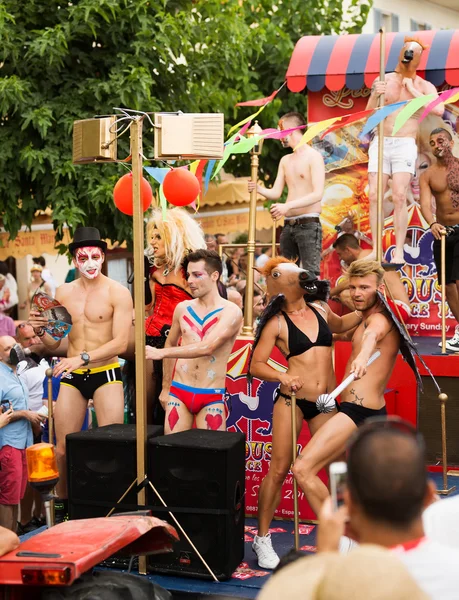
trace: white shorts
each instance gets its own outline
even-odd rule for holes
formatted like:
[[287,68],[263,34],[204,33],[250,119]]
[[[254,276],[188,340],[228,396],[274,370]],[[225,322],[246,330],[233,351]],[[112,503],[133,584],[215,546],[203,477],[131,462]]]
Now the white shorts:
[[[383,173],[389,175],[396,173],[415,173],[415,165],[417,157],[417,146],[414,138],[406,137],[384,137],[384,143],[383,166]],[[376,173],[378,170],[378,137],[376,136],[370,144],[368,155],[369,156],[368,165],[368,173]]]

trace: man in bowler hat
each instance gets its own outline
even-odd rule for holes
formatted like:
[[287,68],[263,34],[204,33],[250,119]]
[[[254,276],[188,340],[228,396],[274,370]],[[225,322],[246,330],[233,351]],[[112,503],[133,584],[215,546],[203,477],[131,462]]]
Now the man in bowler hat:
[[[57,487],[56,520],[60,520],[67,512],[67,488],[65,443],[67,435],[80,430],[86,414],[88,400],[93,400],[99,426],[123,422],[124,412],[124,399],[118,355],[126,350],[132,319],[133,302],[129,290],[101,273],[107,246],[105,241],[101,240],[99,230],[93,227],[81,227],[76,229],[73,241],[69,246],[75,268],[79,271],[80,277],[74,281],[62,285],[57,289],[55,298],[70,312],[73,325],[68,337],[68,354],[54,368],[54,377],[62,376],[59,394],[55,412],[56,450],[60,474],[60,479]],[[45,330],[46,320],[39,312],[31,310],[29,322],[46,347],[52,352],[59,346],[60,342],[55,340]]]

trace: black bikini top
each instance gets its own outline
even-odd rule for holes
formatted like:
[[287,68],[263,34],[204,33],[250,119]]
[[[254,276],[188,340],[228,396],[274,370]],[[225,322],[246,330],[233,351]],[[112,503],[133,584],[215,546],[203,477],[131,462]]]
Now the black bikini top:
[[319,326],[317,338],[313,344],[307,335],[296,326],[284,311],[281,311],[286,321],[288,329],[288,340],[290,353],[286,358],[288,359],[293,356],[301,355],[312,347],[320,346],[325,347],[332,347],[332,334],[327,323],[317,310],[312,305],[308,305],[317,317]]

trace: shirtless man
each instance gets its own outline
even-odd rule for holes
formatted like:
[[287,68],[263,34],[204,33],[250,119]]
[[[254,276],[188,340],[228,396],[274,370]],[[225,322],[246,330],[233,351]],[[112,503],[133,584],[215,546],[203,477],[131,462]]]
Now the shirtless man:
[[[311,439],[294,464],[293,473],[305,494],[312,509],[317,515],[323,502],[328,497],[329,492],[326,486],[317,475],[321,469],[343,454],[347,441],[357,427],[370,417],[386,415],[384,392],[394,366],[400,345],[400,336],[388,314],[379,301],[377,291],[384,291],[383,281],[384,271],[377,262],[364,260],[352,262],[348,270],[350,294],[356,310],[362,311],[363,320],[354,333],[352,340],[352,353],[346,367],[344,378],[353,372],[357,379],[341,393],[340,411],[331,418]],[[368,374],[364,377],[367,371],[367,362],[376,349],[382,354],[368,369]]]
[[[392,176],[392,197],[394,205],[394,222],[396,247],[390,262],[398,264],[404,263],[403,247],[405,243],[408,221],[407,194],[411,179],[414,173],[417,155],[416,137],[418,129],[416,113],[393,135],[393,129],[397,115],[404,107],[400,108],[384,119],[383,195],[387,191],[388,181]],[[400,53],[399,62],[394,72],[386,75],[384,82],[374,80],[366,109],[378,108],[380,95],[384,94],[385,105],[437,93],[435,86],[415,74],[424,48],[422,43],[412,38],[405,38],[405,43]],[[378,138],[377,133],[371,142],[369,150],[368,173],[370,209],[370,222],[373,241],[377,237],[377,187],[378,165]],[[442,117],[445,107],[441,102],[430,113]],[[375,260],[376,255],[374,250],[369,256],[368,260]]]
[[[396,317],[405,323],[411,318],[411,310],[410,301],[407,292],[398,272],[393,270],[387,270],[384,275],[384,282],[387,293],[387,300]],[[333,246],[340,259],[342,264],[346,269],[354,262],[368,257],[373,252],[369,249],[361,249],[357,240],[352,234],[344,234],[336,240]],[[343,279],[336,284],[330,291],[330,296],[337,299],[345,306],[351,310],[355,309],[349,289],[349,281],[346,274]]]
[[[250,374],[262,380],[280,383],[274,402],[272,448],[269,471],[260,486],[258,502],[258,533],[254,540],[253,550],[257,553],[259,567],[273,569],[279,564],[279,558],[273,547],[269,530],[270,524],[280,500],[282,486],[291,466],[292,456],[291,394],[294,389],[297,396],[296,424],[298,437],[304,420],[307,422],[311,436],[315,436],[320,429],[337,412],[336,408],[327,413],[321,412],[315,403],[319,395],[332,391],[335,386],[332,358],[332,333],[340,333],[357,326],[361,321],[361,315],[354,313],[339,318],[323,300],[307,301],[306,290],[302,285],[304,273],[297,265],[282,257],[269,260],[261,272],[266,278],[269,298],[279,298],[279,303],[274,299],[263,315],[255,341],[250,368]],[[288,371],[284,373],[270,367],[269,359],[275,345],[287,359]],[[319,282],[328,286],[327,282]]]
[[[54,367],[54,377],[62,376],[61,384],[55,414],[55,424],[57,444],[56,450],[60,476],[57,491],[59,499],[56,503],[56,521],[67,514],[67,490],[65,444],[67,435],[81,430],[87,408],[88,400],[93,399],[99,426],[124,422],[124,397],[118,355],[126,350],[132,318],[133,305],[130,293],[126,288],[101,273],[107,244],[100,239],[100,232],[91,226],[76,229],[73,242],[68,245],[73,258],[73,262],[81,277],[70,283],[64,284],[57,289],[56,298],[68,311],[72,317],[73,325],[69,335],[68,357],[63,359]],[[31,311],[29,322],[46,347],[52,351],[61,344],[43,331],[46,320],[39,312]]]
[[[321,208],[321,202],[324,190],[325,172],[324,160],[320,153],[309,145],[305,144],[295,150],[302,138],[303,130],[298,129],[283,138],[282,143],[284,147],[289,147],[294,150],[292,154],[284,156],[280,161],[278,173],[273,187],[269,189],[249,181],[249,192],[256,188],[258,193],[270,200],[278,200],[281,196],[285,186],[289,187],[286,203],[276,203],[271,206],[271,214],[275,221],[285,216],[285,224],[280,237],[280,254],[287,258],[295,260],[299,258],[301,267],[318,277],[320,273],[320,265],[322,245],[322,229],[320,220]],[[284,114],[279,123],[281,129],[287,129],[307,125],[304,118],[299,112]]]
[[[165,434],[192,429],[194,417],[198,429],[226,430],[225,384],[228,360],[242,323],[242,312],[235,304],[224,299],[220,296],[217,285],[222,271],[221,259],[215,251],[197,250],[186,257],[184,265],[189,286],[194,300],[180,302],[175,309],[171,328],[164,348],[160,349],[146,346],[146,359],[163,360],[163,385],[160,401],[166,413],[165,422]],[[182,341],[182,346],[177,346],[180,337]]]
[[[446,129],[438,128],[432,131],[430,137],[430,146],[438,164],[431,165],[422,175],[420,181],[420,202],[422,214],[429,225],[435,239],[433,248],[438,280],[441,284],[441,231],[447,229],[445,270],[446,276],[446,296],[451,312],[459,323],[459,160],[452,154],[453,142],[452,136]],[[459,325],[456,325],[455,335],[452,339],[447,341],[446,346],[451,351],[459,351]],[[431,195],[435,197],[436,207],[436,215],[432,214]]]

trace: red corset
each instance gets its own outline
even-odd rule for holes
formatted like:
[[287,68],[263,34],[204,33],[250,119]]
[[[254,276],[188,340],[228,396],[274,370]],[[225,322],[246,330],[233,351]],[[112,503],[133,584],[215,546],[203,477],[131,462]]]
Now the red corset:
[[192,296],[182,288],[174,284],[161,284],[155,281],[155,302],[153,310],[153,314],[146,319],[145,326],[146,335],[151,336],[160,336],[164,326],[171,327],[173,315],[176,305],[183,301],[192,299]]

